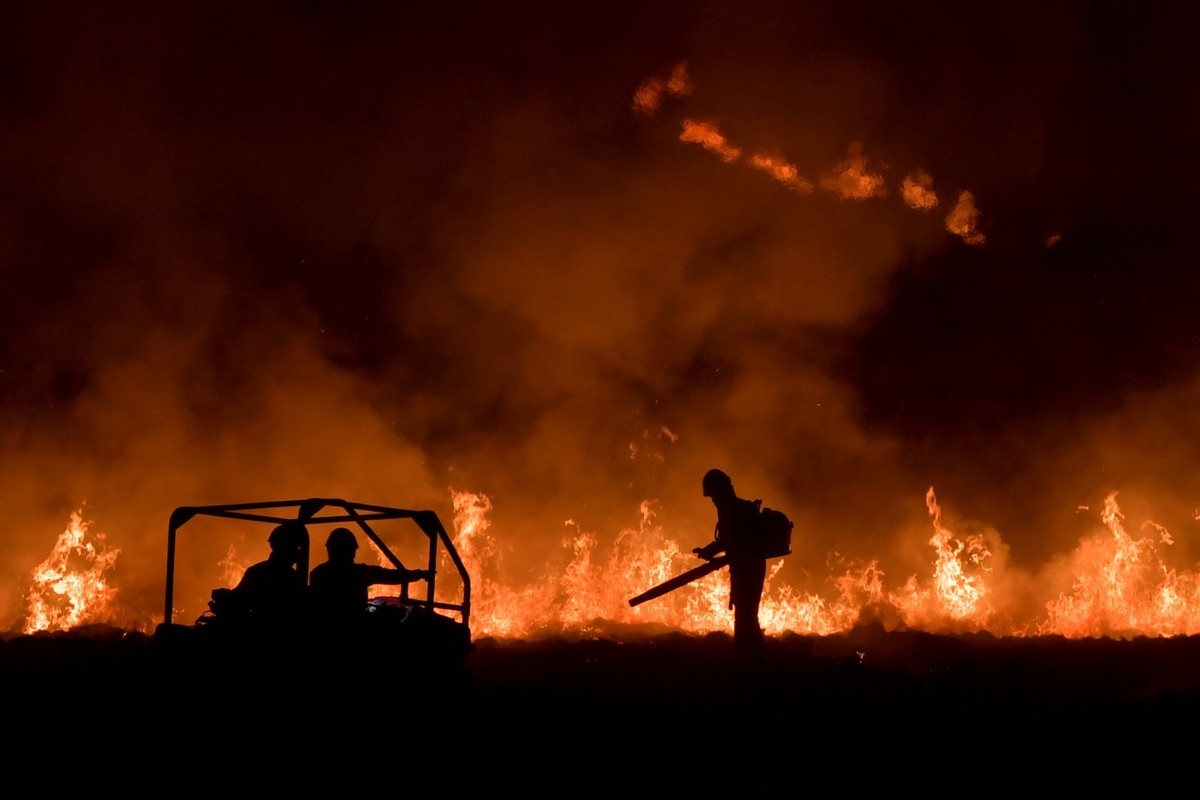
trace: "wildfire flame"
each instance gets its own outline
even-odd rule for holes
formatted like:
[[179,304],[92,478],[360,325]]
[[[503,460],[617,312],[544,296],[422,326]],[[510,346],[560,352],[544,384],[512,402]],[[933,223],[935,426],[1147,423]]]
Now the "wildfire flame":
[[[767,634],[830,635],[874,619],[889,628],[949,632],[984,630],[1012,636],[1056,634],[1072,638],[1191,635],[1200,632],[1200,581],[1194,572],[1169,566],[1160,550],[1174,546],[1175,536],[1152,519],[1141,525],[1145,535],[1136,539],[1127,532],[1115,491],[1106,498],[1100,518],[1104,532],[1081,541],[1077,549],[1040,577],[1046,586],[1070,586],[1044,604],[1044,614],[1036,620],[1009,621],[1002,601],[1003,563],[997,561],[998,534],[957,535],[946,523],[932,486],[924,498],[932,526],[930,572],[924,576],[911,574],[892,589],[878,559],[850,564],[835,552],[828,559],[824,590],[803,590],[780,579],[784,559],[770,561],[759,616]],[[484,494],[452,489],[454,544],[472,580],[472,634],[500,638],[535,638],[554,635],[589,636],[626,626],[700,633],[732,630],[728,574],[724,568],[645,604],[630,607],[629,599],[699,564],[689,548],[682,547],[660,526],[656,501],[641,502],[636,524],[622,529],[610,540],[567,519],[559,545],[534,578],[523,585],[506,572],[505,549],[491,531],[492,500]],[[104,534],[90,534],[81,512],[75,512],[46,561],[35,570],[25,631],[60,630],[113,620],[116,590],[104,578],[121,551],[104,546]],[[242,568],[232,549],[219,565],[231,576]]]
[[228,549],[225,558],[218,562],[223,580],[223,585],[234,586],[240,581],[246,570],[252,562],[238,556],[235,546],[231,544]]
[[59,536],[49,556],[33,571],[32,586],[27,596],[28,611],[23,631],[27,634],[40,631],[68,630],[84,624],[110,622],[112,617],[111,605],[118,591],[105,580],[104,574],[116,561],[121,550],[105,546],[105,534],[98,532],[89,535],[90,522],[83,520],[82,510],[73,511],[69,525]]
[[990,610],[985,601],[989,591],[985,581],[990,554],[980,535],[959,539],[941,523],[941,510],[931,486],[926,495],[926,504],[933,522],[935,532],[929,543],[936,552],[932,585],[921,587],[915,576],[911,576],[900,590],[890,596],[891,601],[913,628],[941,617],[980,628],[986,623]]
[[[1200,613],[1200,588],[1191,573],[1180,573],[1149,557],[1156,544],[1152,538],[1134,541],[1123,530],[1114,495],[1108,499],[1102,519],[1113,535],[1082,543],[1073,560],[1078,573],[1073,590],[1046,605],[1047,617],[1036,625],[1007,629],[997,620],[993,549],[982,535],[958,536],[946,525],[932,486],[925,497],[934,532],[928,542],[934,556],[928,578],[911,575],[890,591],[878,560],[842,568],[827,581],[834,591],[831,598],[778,582],[783,559],[770,563],[759,619],[768,635],[791,633],[826,635],[849,629],[867,619],[885,619],[893,627],[945,632],[991,629],[1007,635],[1056,634],[1072,637],[1124,635],[1136,632],[1164,635],[1197,630]],[[570,533],[561,539],[563,563],[549,564],[533,584],[517,589],[489,578],[500,573],[497,543],[487,533],[490,502],[483,494],[455,493],[457,543],[473,556],[471,569],[480,595],[472,627],[484,635],[522,637],[573,632],[583,636],[606,623],[654,625],[695,633],[732,630],[727,572],[720,570],[649,603],[629,608],[627,600],[697,564],[693,556],[664,534],[650,502],[641,504],[639,525],[621,530],[605,555],[598,535],[567,522]],[[1150,522],[1160,544],[1168,545],[1174,540],[1166,529]],[[842,563],[835,553],[830,565]]]
[[[520,589],[508,588],[490,577],[500,572],[497,543],[486,533],[491,502],[483,495],[457,491],[454,495],[456,540],[478,588],[472,627],[487,635],[524,637],[541,633],[585,632],[603,623],[654,624],[695,633],[730,629],[733,614],[728,605],[729,585],[726,571],[718,571],[649,604],[628,608],[627,599],[695,565],[694,557],[669,538],[655,522],[653,504],[642,502],[638,527],[620,530],[607,557],[598,556],[599,537],[567,521],[571,533],[561,540],[566,564],[547,569],[536,584]],[[848,570],[832,581],[839,595],[832,601],[775,581],[784,561],[778,559],[770,565],[759,619],[770,634],[793,632],[826,635],[857,625],[866,610],[886,604],[911,627],[982,626],[988,620],[986,573],[989,553],[980,536],[959,539],[943,525],[932,487],[926,498],[936,531],[930,541],[936,555],[932,584],[925,586],[913,575],[896,592],[884,592],[884,574],[876,562]]]
[[1146,526],[1158,532],[1158,543],[1151,537],[1136,539],[1127,534],[1115,492],[1107,496],[1101,516],[1111,535],[1083,542],[1071,563],[1072,587],[1047,604],[1048,619],[1040,630],[1072,637],[1120,636],[1139,634],[1162,636],[1179,634],[1192,635],[1200,630],[1200,586],[1194,573],[1170,568],[1159,557],[1156,544],[1171,545],[1174,541],[1165,528],[1150,521]]

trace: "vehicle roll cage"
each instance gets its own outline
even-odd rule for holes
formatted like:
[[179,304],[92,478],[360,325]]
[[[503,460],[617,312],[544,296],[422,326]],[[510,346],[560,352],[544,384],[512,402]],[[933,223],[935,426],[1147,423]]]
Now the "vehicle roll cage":
[[[408,598],[408,585],[403,586],[401,602],[431,610],[439,609],[458,612],[465,627],[469,627],[470,601],[470,577],[453,543],[435,512],[428,510],[413,510],[365,504],[337,498],[310,498],[304,499],[201,506],[180,506],[170,515],[167,546],[167,564],[164,615],[164,625],[172,625],[176,545],[180,529],[197,515],[278,525],[287,522],[301,522],[306,530],[313,526],[356,525],[396,568],[406,568],[369,524],[384,520],[411,519],[428,539],[427,579],[423,598]],[[444,549],[460,576],[463,589],[461,602],[455,603],[435,600],[439,546]],[[299,568],[308,582],[310,541],[305,535]]]

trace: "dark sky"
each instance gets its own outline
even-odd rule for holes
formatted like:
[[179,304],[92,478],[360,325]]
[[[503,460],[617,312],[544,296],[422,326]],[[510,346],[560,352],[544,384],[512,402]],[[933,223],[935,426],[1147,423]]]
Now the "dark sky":
[[[450,512],[450,490],[486,492],[513,564],[536,569],[562,536],[564,519],[607,536],[638,521],[638,503],[652,499],[665,531],[690,546],[711,536],[711,508],[700,495],[699,478],[712,465],[730,471],[740,492],[788,509],[799,527],[791,580],[823,575],[828,552],[890,558],[898,577],[928,561],[925,489],[933,486],[951,524],[999,533],[1013,562],[1033,572],[1095,530],[1104,495],[1118,490],[1132,528],[1151,518],[1171,529],[1184,564],[1195,560],[1200,490],[1200,327],[1195,208],[1200,99],[1195,13],[1184,3],[210,3],[12,3],[6,8],[0,51],[0,481],[10,514],[0,585],[0,621],[19,615],[25,580],[79,506],[121,551],[124,596],[158,611],[166,521],[174,506],[316,496]],[[804,193],[679,138],[683,120],[706,120],[740,148],[786,160],[818,188]],[[858,146],[887,195],[847,200],[819,183]],[[684,62],[692,89],[646,115],[632,108],[637,88]],[[974,196],[983,243],[970,244],[943,225],[958,192]],[[939,207],[923,212],[901,202],[900,181],[917,168],[932,176]]]

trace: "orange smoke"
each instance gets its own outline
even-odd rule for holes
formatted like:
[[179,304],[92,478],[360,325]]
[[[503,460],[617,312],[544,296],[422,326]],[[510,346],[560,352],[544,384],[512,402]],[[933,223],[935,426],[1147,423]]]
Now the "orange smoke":
[[753,167],[764,171],[785,186],[799,192],[808,193],[813,192],[813,184],[799,175],[795,166],[775,157],[761,154],[757,154],[750,158],[748,163]]
[[918,169],[906,176],[902,182],[901,193],[905,203],[911,208],[922,210],[930,210],[938,205],[938,197],[932,189],[932,176],[923,170]]
[[975,205],[973,193],[964,190],[960,192],[956,205],[945,219],[945,225],[947,230],[961,237],[966,244],[977,245],[983,245],[987,238],[978,230],[979,213]]
[[682,131],[679,137],[681,141],[699,144],[707,150],[718,156],[723,161],[729,163],[735,161],[741,157],[741,149],[730,145],[714,124],[697,120],[687,119],[682,124]]
[[[863,153],[863,142],[853,141],[848,144],[846,159],[832,165],[819,180],[820,188],[844,200],[863,200],[886,197],[888,193],[884,176],[888,166],[870,164]],[[649,114],[657,110],[664,95],[688,95],[694,90],[687,76],[685,62],[675,68],[670,80],[651,78],[643,82],[634,95],[633,108],[640,113]],[[727,164],[742,159],[743,150],[726,139],[712,122],[685,119],[680,141],[699,144]],[[986,243],[986,238],[979,228],[979,213],[972,193],[963,189],[959,194],[954,207],[945,219],[945,228],[968,244],[978,246]],[[760,153],[749,157],[746,163],[770,176],[788,188],[801,193],[811,193],[814,187],[812,182],[801,176],[796,166],[777,156]],[[938,194],[932,189],[933,177],[923,169],[914,169],[903,178],[900,187],[900,195],[907,208],[928,212],[939,204]],[[1045,243],[1050,246],[1057,242],[1057,234]]]
[[883,176],[869,168],[866,157],[862,153],[862,142],[852,142],[848,147],[848,154],[846,160],[838,163],[820,181],[821,188],[837,195],[842,199],[864,200],[874,197],[885,197],[887,193]]
[[[681,141],[699,144],[726,163],[731,163],[740,159],[743,153],[742,149],[730,143],[720,132],[714,123],[687,119],[682,123]],[[748,158],[746,162],[749,166],[764,172],[788,188],[801,193],[810,193],[813,189],[813,183],[800,175],[795,166],[776,156],[759,153]]]
[[673,97],[686,96],[692,92],[692,87],[688,75],[686,62],[680,62],[674,67],[666,78],[658,77],[652,77],[645,80],[635,92],[633,103],[633,109],[639,113],[649,115],[657,111],[663,101],[664,97]]

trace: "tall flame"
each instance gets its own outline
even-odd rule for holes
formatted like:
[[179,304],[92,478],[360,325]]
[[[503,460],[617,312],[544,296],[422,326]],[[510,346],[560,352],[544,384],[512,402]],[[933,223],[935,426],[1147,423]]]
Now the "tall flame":
[[494,538],[488,533],[491,523],[487,516],[492,509],[492,501],[485,494],[451,490],[454,514],[455,544],[464,565],[472,579],[472,629],[487,635],[505,637],[527,636],[535,630],[538,618],[529,611],[545,605],[547,588],[534,585],[524,590],[507,589],[502,552]]
[[90,522],[83,520],[82,509],[72,513],[68,526],[59,536],[50,554],[33,572],[32,586],[27,596],[28,612],[24,627],[24,633],[54,630],[68,630],[83,624],[111,621],[112,612],[111,604],[118,591],[105,580],[104,574],[116,561],[121,550],[105,546],[105,534],[98,532],[89,535]]
[[929,542],[936,554],[932,584],[923,588],[915,576],[910,576],[901,589],[891,595],[891,600],[911,627],[935,626],[942,619],[982,628],[991,612],[985,600],[990,590],[985,582],[990,554],[980,535],[960,539],[941,523],[941,507],[937,503],[934,490],[931,486],[926,495],[926,503],[935,531]]
[[[1125,531],[1124,518],[1113,492],[1106,498],[1102,518],[1111,535],[1082,542],[1071,563],[1074,576],[1071,589],[1047,603],[1048,618],[1040,630],[1072,637],[1125,636],[1141,633],[1158,636],[1181,634],[1191,635],[1200,632],[1200,586],[1194,573],[1170,568],[1159,559],[1155,539],[1148,537],[1134,539]],[[1168,546],[1174,542],[1166,528],[1149,521],[1146,525],[1158,534],[1158,542]]]

